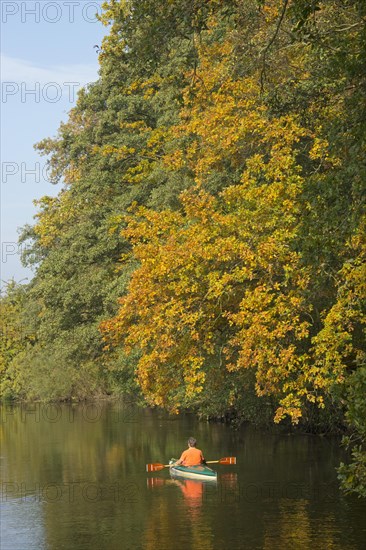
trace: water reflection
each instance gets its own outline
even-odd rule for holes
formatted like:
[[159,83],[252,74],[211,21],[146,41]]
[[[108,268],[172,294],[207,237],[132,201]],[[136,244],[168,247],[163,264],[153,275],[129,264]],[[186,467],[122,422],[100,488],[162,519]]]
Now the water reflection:
[[[169,544],[180,548],[178,541],[188,536],[190,541],[189,547],[199,550],[212,550],[215,548],[214,541],[214,527],[211,522],[209,516],[206,512],[205,507],[208,492],[216,491],[217,487],[217,481],[206,481],[187,479],[175,475],[171,473],[170,479],[158,477],[148,478],[147,483],[149,490],[157,491],[157,497],[159,504],[159,508],[164,506],[163,502],[173,502],[173,508],[170,510],[171,520],[174,526],[175,536],[175,544],[165,538],[166,535],[164,531],[159,531],[159,537],[155,539],[153,544],[151,544],[151,549],[160,548],[169,548]],[[149,527],[145,533],[146,540],[151,541],[151,532]],[[174,489],[174,500],[170,497],[169,492]]]
[[[20,499],[9,502],[2,500],[1,507],[1,522],[0,545],[3,550],[41,550],[46,549],[45,540],[46,542],[46,527],[44,523],[44,512],[42,504],[31,499],[25,500]],[[6,536],[10,530],[12,534],[11,538]]]
[[184,480],[176,478],[173,478],[172,481],[179,487],[182,492],[186,505],[192,512],[198,509],[202,506],[203,496],[203,488],[205,482],[197,480],[192,480],[188,479]]
[[[224,425],[201,422],[189,415],[170,417],[157,411],[141,410],[130,403],[100,403],[83,405],[32,406],[3,408],[0,425],[1,449],[0,467],[2,498],[1,544],[6,550],[45,549],[49,550],[99,548],[111,550],[167,550],[185,548],[196,550],[218,550],[234,548],[277,550],[319,548],[339,550],[356,550],[364,548],[366,505],[360,500],[342,497],[338,492],[335,468],[341,459],[338,439],[264,434],[247,428],[234,432]],[[145,464],[173,455],[192,432],[198,437],[207,456],[237,455],[236,467],[217,465],[218,482],[171,478],[167,469],[154,476],[146,475]]]
[[196,510],[200,508],[203,503],[207,503],[213,500],[227,503],[240,500],[240,492],[238,482],[238,474],[234,472],[220,474],[217,480],[201,480],[187,479],[174,473],[170,472],[170,479],[156,476],[147,478],[147,488],[150,490],[161,490],[164,488],[173,486],[178,487],[183,498],[184,504],[188,510]]
[[149,490],[160,489],[163,487],[172,486],[178,487],[182,494],[187,507],[192,510],[196,510],[202,506],[204,491],[204,485],[208,483],[204,481],[178,478],[178,477],[171,474],[171,479],[164,479],[156,477],[148,478],[147,481],[147,486]]

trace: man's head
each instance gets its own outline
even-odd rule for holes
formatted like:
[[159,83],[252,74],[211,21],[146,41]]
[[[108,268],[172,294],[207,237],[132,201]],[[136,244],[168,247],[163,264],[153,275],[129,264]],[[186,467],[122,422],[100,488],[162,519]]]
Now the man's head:
[[197,442],[195,438],[191,437],[188,440],[188,446],[191,447],[195,447]]

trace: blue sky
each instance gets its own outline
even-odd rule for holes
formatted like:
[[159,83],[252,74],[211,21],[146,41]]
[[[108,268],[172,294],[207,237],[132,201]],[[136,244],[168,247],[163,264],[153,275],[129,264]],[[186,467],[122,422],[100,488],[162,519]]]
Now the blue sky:
[[98,78],[98,57],[93,46],[101,43],[103,35],[109,30],[96,20],[95,13],[101,11],[101,1],[78,0],[39,1],[1,0],[1,214],[1,281],[13,278],[17,281],[32,277],[32,272],[21,266],[17,242],[18,228],[32,222],[36,209],[32,201],[45,195],[56,195],[60,190],[60,185],[55,186],[48,182],[45,170],[45,159],[34,151],[33,145],[45,137],[55,136],[60,123],[67,120],[67,113],[75,103],[77,89]]

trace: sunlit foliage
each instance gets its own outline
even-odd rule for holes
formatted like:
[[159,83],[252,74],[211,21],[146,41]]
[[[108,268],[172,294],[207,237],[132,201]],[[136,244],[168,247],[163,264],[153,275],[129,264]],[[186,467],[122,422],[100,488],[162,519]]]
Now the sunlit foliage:
[[24,261],[36,270],[28,287],[10,288],[1,301],[3,313],[0,358],[2,396],[70,399],[124,392],[140,393],[148,402],[174,410],[187,407],[207,416],[255,421],[262,416],[297,423],[311,431],[346,429],[354,459],[339,471],[346,489],[364,494],[365,452],[365,207],[366,4],[362,1],[245,0],[107,0],[100,19],[108,31],[100,50],[100,78],[79,93],[78,101],[55,138],[42,140],[36,148],[48,158],[51,180],[63,186],[57,197],[41,197],[34,225],[23,228]]

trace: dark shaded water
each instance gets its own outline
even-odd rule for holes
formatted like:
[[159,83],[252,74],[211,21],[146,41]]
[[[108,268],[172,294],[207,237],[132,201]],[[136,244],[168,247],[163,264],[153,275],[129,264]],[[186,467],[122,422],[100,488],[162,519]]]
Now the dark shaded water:
[[[93,549],[152,550],[301,549],[326,549],[353,550],[366,548],[366,502],[340,495],[334,469],[341,459],[338,439],[295,435],[272,435],[245,428],[237,433],[226,426],[201,422],[189,415],[170,417],[154,411],[142,410],[128,403],[83,405],[21,405],[1,407],[1,441],[0,462],[1,484],[1,550],[80,550]],[[237,466],[217,466],[218,484],[171,479],[167,469],[150,475],[145,472],[146,462],[167,462],[170,457],[180,455],[190,435],[195,435],[208,461],[231,455],[237,457]]]

